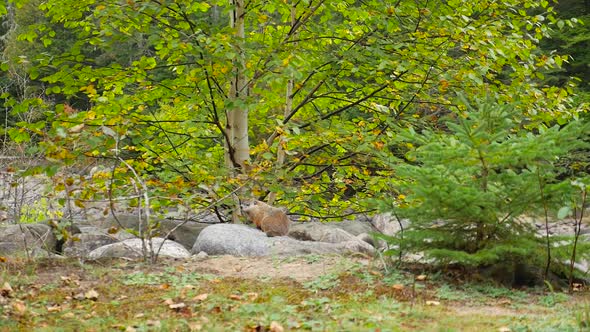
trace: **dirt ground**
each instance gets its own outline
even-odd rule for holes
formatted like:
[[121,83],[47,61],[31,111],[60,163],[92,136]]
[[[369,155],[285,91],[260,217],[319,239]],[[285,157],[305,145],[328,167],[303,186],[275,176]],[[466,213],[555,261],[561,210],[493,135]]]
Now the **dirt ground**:
[[296,281],[301,282],[309,281],[326,274],[332,273],[339,274],[355,266],[370,266],[377,263],[365,257],[325,256],[305,256],[281,258],[282,257],[236,257],[235,256],[218,256],[201,259],[195,259],[181,263],[181,266],[189,271],[210,273],[222,277],[235,277],[251,279],[264,278],[290,278]]

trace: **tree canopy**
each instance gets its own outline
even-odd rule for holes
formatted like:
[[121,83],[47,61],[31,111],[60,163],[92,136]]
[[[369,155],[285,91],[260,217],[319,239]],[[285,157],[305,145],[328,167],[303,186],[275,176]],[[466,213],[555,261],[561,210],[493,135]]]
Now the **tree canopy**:
[[241,195],[276,198],[294,213],[308,217],[337,216],[350,206],[356,211],[367,211],[371,199],[396,196],[399,189],[391,182],[396,175],[393,160],[402,160],[412,146],[395,140],[401,126],[446,129],[440,118],[466,111],[457,101],[457,93],[473,96],[492,96],[499,101],[516,105],[522,125],[533,129],[548,123],[565,123],[583,109],[583,104],[575,104],[572,84],[548,85],[543,73],[559,69],[569,59],[565,54],[542,52],[539,42],[564,26],[574,25],[574,20],[557,18],[548,1],[355,1],[304,0],[300,1],[133,1],[20,0],[6,3],[0,8],[6,28],[2,69],[7,83],[23,77],[27,83],[15,89],[4,89],[4,108],[15,120],[8,132],[15,143],[37,142],[52,165],[62,167],[101,159],[116,167],[110,172],[94,173],[94,189],[79,196],[80,201],[108,190],[130,190],[131,168],[152,186],[155,206],[180,200],[191,206],[203,206],[240,188]]

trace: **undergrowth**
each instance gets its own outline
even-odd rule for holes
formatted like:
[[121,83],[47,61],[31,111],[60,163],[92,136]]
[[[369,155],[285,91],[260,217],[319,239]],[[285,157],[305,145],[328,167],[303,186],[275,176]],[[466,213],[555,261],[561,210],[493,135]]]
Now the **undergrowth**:
[[303,283],[290,279],[248,279],[218,276],[200,271],[187,270],[176,262],[166,262],[165,266],[151,266],[116,260],[100,264],[82,264],[77,261],[35,261],[28,269],[24,269],[26,262],[9,260],[0,264],[1,290],[0,331],[26,330],[47,331],[69,331],[82,330],[105,331],[119,330],[140,331],[276,331],[286,330],[369,331],[497,331],[503,327],[512,331],[577,331],[587,328],[590,316],[586,293],[570,294],[532,289],[511,289],[484,283],[465,283],[428,273],[419,276],[411,271],[395,271],[390,273],[371,267],[356,265],[342,273],[327,273]]

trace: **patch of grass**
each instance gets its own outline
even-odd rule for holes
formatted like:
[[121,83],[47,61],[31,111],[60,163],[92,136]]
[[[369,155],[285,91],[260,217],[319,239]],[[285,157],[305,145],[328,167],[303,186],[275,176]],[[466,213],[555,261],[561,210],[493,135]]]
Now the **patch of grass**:
[[443,284],[436,291],[436,297],[441,300],[450,301],[468,301],[471,297],[469,294],[451,285]]
[[320,255],[316,254],[311,254],[303,256],[303,258],[308,264],[312,264],[318,262],[319,262],[324,258]]
[[303,284],[304,288],[311,290],[315,292],[323,291],[331,289],[336,287],[339,283],[339,276],[335,274],[325,274],[309,282]]
[[178,273],[167,268],[164,272],[148,272],[140,271],[124,276],[122,282],[126,285],[149,285],[168,284],[179,287],[196,284],[204,280],[210,280],[215,279],[215,276],[207,274],[201,274],[192,272]]
[[590,305],[587,301],[584,304],[577,307],[574,311],[574,313],[576,321],[576,326],[577,326],[582,330],[586,331],[590,331]]
[[391,272],[385,275],[384,276],[381,280],[381,281],[387,285],[391,285],[407,283],[409,282],[409,280],[408,276],[404,274],[397,270],[392,270]]
[[557,292],[557,293],[552,292],[539,298],[539,303],[544,306],[548,307],[552,307],[558,304],[563,303],[569,300],[570,298],[569,294],[561,293]]
[[485,296],[497,299],[500,298],[507,298],[512,300],[523,301],[527,301],[529,296],[528,293],[520,290],[512,289],[504,287],[491,284],[476,284],[470,287],[472,290],[476,291]]

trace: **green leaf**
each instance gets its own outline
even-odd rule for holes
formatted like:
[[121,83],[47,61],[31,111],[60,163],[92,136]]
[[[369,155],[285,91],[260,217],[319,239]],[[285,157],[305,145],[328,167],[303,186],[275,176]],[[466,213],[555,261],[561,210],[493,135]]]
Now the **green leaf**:
[[37,67],[32,67],[29,73],[29,76],[32,81],[33,80],[37,79],[39,76],[39,72]]
[[565,22],[562,20],[558,20],[557,23],[558,28],[561,29],[565,26]]
[[23,128],[10,128],[8,132],[10,137],[14,142],[19,143],[29,142],[30,140],[30,136],[28,132]]
[[557,214],[557,218],[561,220],[562,219],[566,218],[567,216],[571,215],[572,211],[572,209],[568,206],[563,206],[565,207],[560,208]]

